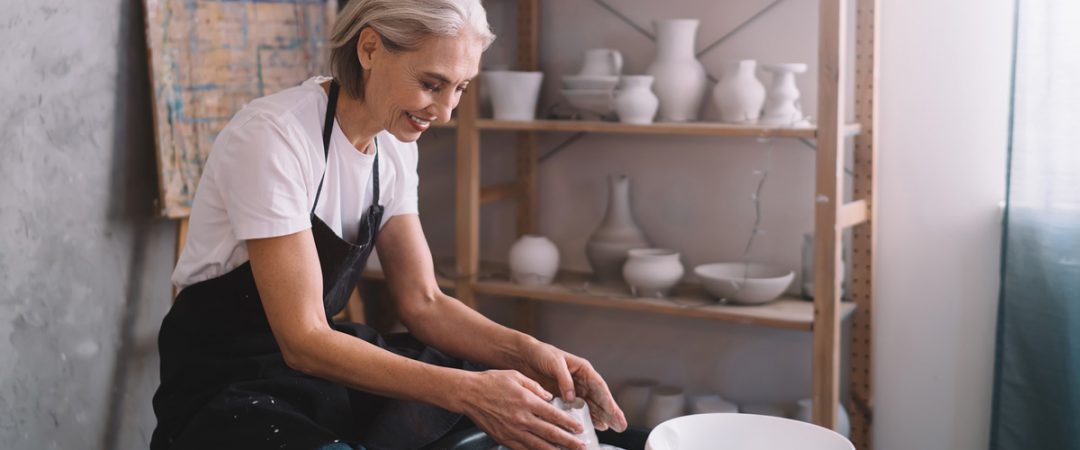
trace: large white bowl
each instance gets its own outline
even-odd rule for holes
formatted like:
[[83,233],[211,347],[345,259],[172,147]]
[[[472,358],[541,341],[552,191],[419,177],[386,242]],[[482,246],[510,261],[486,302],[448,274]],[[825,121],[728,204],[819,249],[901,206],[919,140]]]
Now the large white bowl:
[[843,436],[833,431],[819,426],[785,418],[735,413],[716,413],[684,416],[667,421],[654,428],[647,439],[645,450],[784,450],[788,449],[811,450],[854,450],[854,446]]
[[718,298],[737,303],[748,304],[760,304],[769,302],[778,298],[789,286],[794,278],[794,271],[785,268],[755,263],[740,263],[715,263],[699,265],[694,270],[695,275],[701,280],[706,290]]
[[614,90],[619,81],[619,77],[614,75],[610,76],[598,75],[564,75],[562,78],[563,87],[572,90],[587,90],[591,89],[608,90]]

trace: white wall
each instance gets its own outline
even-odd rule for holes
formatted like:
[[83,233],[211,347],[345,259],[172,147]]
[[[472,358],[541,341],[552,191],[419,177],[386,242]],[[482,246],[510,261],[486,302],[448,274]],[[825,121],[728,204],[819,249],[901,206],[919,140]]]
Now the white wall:
[[[981,449],[986,447],[996,304],[999,230],[996,203],[1003,199],[1012,2],[945,1],[884,2],[882,12],[879,253],[875,316],[875,449]],[[627,173],[633,178],[634,213],[656,244],[681,250],[687,268],[703,262],[738,259],[753,220],[750,198],[757,169],[769,167],[769,146],[750,139],[588,135],[541,165],[540,231],[558,244],[566,267],[586,268],[583,244],[602,216],[608,173]],[[632,377],[649,376],[696,391],[713,390],[740,402],[786,402],[809,394],[810,335],[645,314],[560,306],[544,306],[542,337],[591,359],[613,385]],[[591,1],[548,0],[543,3],[542,67],[547,74],[542,104],[559,101],[557,75],[576,71],[582,49],[611,46],[624,52],[627,73],[640,73],[653,57],[655,45]],[[798,267],[801,234],[812,229],[813,152],[796,141],[776,140],[772,148],[770,180],[763,193],[765,238],[755,242],[752,258]],[[747,57],[776,62],[816,62],[817,1],[787,0],[701,60],[716,75],[723,59]],[[453,253],[453,133],[444,131],[423,141],[421,208],[426,230],[437,255]],[[764,5],[765,0],[743,0],[738,2],[607,0],[645,29],[653,17],[700,17],[699,50]],[[514,236],[513,205],[486,206],[482,217],[483,257],[502,260]],[[484,140],[484,183],[504,182],[513,176],[513,153],[504,134],[490,133]],[[488,56],[488,64],[506,61],[512,53],[512,11],[494,5],[491,18],[503,40]],[[816,79],[812,72],[798,80],[806,105],[814,106]],[[488,300],[483,309],[496,316],[505,311],[499,300]],[[568,135],[544,136],[541,151],[552,148]]]

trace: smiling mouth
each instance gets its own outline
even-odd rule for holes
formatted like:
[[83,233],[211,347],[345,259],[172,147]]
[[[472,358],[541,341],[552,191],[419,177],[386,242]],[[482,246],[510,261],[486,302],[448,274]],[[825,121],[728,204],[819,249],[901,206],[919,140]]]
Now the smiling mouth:
[[424,119],[420,117],[410,113],[405,113],[410,123],[419,131],[423,131],[427,129],[430,125],[433,119]]

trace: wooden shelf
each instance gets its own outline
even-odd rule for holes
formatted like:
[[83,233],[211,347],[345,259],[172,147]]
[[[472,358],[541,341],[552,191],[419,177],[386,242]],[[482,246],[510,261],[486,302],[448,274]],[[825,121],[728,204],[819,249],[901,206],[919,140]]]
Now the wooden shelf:
[[[486,119],[478,119],[477,124],[478,129],[491,130],[525,131],[580,132],[590,132],[616,134],[647,134],[670,135],[743,137],[778,137],[814,139],[818,135],[816,126],[792,127],[773,127],[761,125],[736,125],[711,122],[675,123],[627,124],[619,122],[560,120],[508,121]],[[850,136],[858,135],[861,131],[861,125],[856,122],[845,125],[845,135]],[[438,124],[437,128],[456,128],[456,120],[443,124]]]

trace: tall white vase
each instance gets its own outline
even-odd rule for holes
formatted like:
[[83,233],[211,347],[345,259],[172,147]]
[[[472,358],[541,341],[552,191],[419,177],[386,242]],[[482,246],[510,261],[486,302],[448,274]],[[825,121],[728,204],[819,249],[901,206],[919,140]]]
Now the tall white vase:
[[807,70],[807,64],[791,63],[789,64],[762,64],[762,69],[773,74],[773,78],[768,90],[760,123],[774,125],[796,125],[802,123],[804,116],[800,106],[799,99],[801,94],[795,82],[795,74],[802,73]]
[[723,67],[721,77],[713,91],[713,98],[719,112],[721,121],[726,123],[747,124],[757,123],[765,100],[766,94],[765,88],[757,78],[755,72],[757,64],[755,60],[739,60],[726,62]]
[[609,194],[606,214],[601,224],[590,237],[586,245],[586,254],[596,281],[607,283],[622,282],[622,268],[628,257],[629,249],[650,247],[651,245],[643,232],[636,223],[632,214],[630,200],[630,179],[625,175],[611,175],[609,179]]
[[653,89],[659,99],[659,121],[668,122],[682,122],[698,120],[703,98],[706,90],[706,74],[704,68],[695,56],[695,35],[700,20],[694,19],[655,20],[654,25],[657,37],[657,55],[653,63],[644,72],[655,77]]

